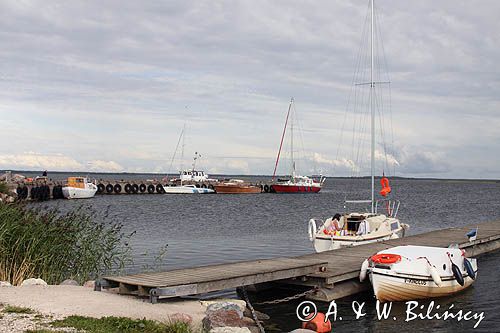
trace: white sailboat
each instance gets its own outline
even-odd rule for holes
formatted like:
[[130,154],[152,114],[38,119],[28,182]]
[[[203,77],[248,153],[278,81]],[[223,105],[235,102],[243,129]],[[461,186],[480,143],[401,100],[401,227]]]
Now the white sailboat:
[[[317,252],[332,250],[348,246],[355,246],[369,243],[403,237],[408,225],[401,223],[397,217],[400,201],[386,200],[377,201],[375,197],[375,90],[376,85],[387,82],[375,82],[374,75],[374,0],[371,0],[371,21],[370,38],[371,42],[370,59],[370,78],[369,82],[360,83],[357,85],[369,85],[370,89],[369,100],[369,109],[371,117],[371,194],[371,200],[363,200],[345,201],[348,203],[367,203],[371,205],[369,212],[354,212],[338,214],[323,221],[318,221],[314,219],[309,220],[308,228],[309,238]],[[390,191],[389,183],[387,178],[383,177],[381,181],[383,187],[381,194],[385,197]],[[318,222],[321,224],[318,228]]]

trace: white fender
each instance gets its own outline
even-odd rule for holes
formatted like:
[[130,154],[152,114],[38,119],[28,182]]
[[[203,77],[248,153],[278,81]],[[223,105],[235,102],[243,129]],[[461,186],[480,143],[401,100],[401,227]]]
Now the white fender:
[[369,265],[368,259],[365,259],[362,264],[361,267],[359,277],[360,282],[363,282],[366,278],[367,272]]
[[431,275],[433,280],[439,288],[442,284],[442,280],[437,270],[433,265],[432,267],[429,263],[429,271]]
[[312,243],[315,240],[317,229],[316,223],[314,219],[310,219],[308,223],[308,231],[309,239]]

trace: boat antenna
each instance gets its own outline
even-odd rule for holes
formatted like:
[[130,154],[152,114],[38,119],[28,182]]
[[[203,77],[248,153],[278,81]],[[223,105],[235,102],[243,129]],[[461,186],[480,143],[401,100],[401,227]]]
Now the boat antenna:
[[286,134],[286,130],[290,113],[291,108],[294,100],[292,96],[287,113],[285,124],[284,126],[282,135],[278,152],[276,160],[272,178],[272,181],[274,181],[279,160],[282,147],[285,134]]

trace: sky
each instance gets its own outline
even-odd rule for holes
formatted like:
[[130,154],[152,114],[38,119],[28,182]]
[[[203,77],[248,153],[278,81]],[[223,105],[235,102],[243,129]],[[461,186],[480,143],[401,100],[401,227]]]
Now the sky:
[[[0,169],[31,170],[117,172],[174,172],[189,165],[195,152],[200,153],[199,167],[213,174],[272,174],[290,98],[294,98],[295,151],[297,172],[304,174],[320,173],[330,176],[364,175],[368,173],[369,151],[355,147],[366,147],[365,125],[355,126],[352,82],[354,73],[366,73],[364,65],[357,66],[363,39],[369,1],[212,1],[7,1],[0,2]],[[500,178],[500,20],[500,1],[414,1],[378,0],[376,4],[378,37],[380,32],[385,57],[383,63],[391,89],[380,86],[390,101],[384,104],[383,133],[376,145],[376,173],[393,171],[397,176],[449,178]],[[278,173],[289,173],[290,138],[287,134]],[[171,160],[184,124],[186,128],[183,149],[183,159]]]

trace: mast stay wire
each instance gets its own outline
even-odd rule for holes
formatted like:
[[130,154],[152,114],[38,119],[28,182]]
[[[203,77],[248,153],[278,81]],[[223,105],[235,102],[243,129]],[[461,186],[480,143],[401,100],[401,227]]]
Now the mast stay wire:
[[[343,119],[341,127],[340,136],[338,143],[336,152],[335,161],[337,161],[340,155],[340,151],[343,143],[344,131],[346,130],[347,116],[349,113],[350,105],[352,105],[351,100],[354,96],[354,100],[356,100],[357,89],[356,88],[355,83],[357,79],[357,75],[361,66],[362,59],[362,55],[363,43],[360,43],[359,49],[355,58],[355,72],[353,73],[347,104],[345,110]],[[363,41],[367,28],[367,22],[369,17],[367,12],[363,26],[362,35],[361,41]],[[335,173],[336,164],[333,164],[332,169],[332,174],[336,174]],[[352,166],[351,173],[352,173],[355,167],[356,166]]]

